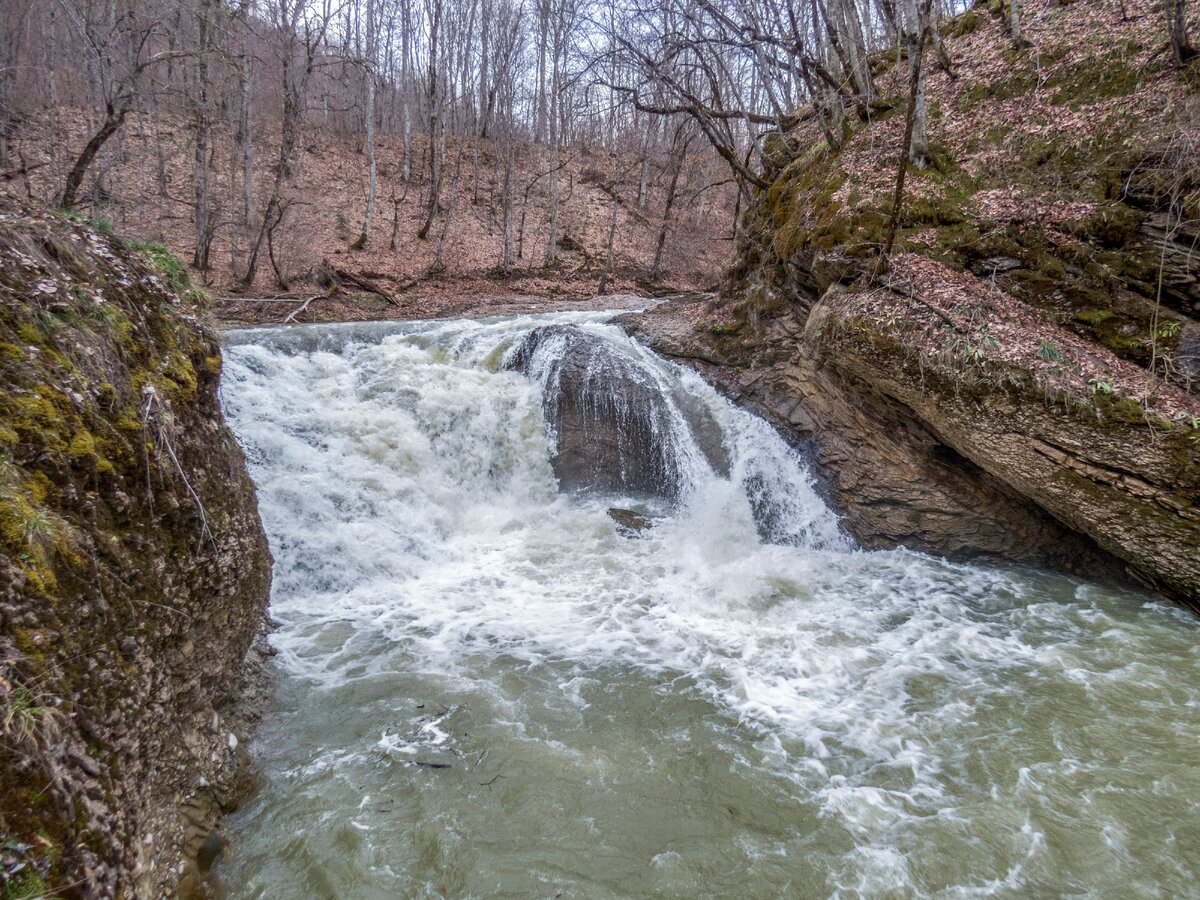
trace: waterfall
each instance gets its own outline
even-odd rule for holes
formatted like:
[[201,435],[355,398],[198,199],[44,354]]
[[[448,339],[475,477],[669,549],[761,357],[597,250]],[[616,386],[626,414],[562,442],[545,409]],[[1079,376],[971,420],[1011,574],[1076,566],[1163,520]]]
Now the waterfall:
[[[273,593],[280,704],[254,743],[263,789],[231,822],[235,849],[220,875],[231,896],[876,896],[1030,895],[1072,892],[1189,894],[1200,874],[1199,845],[1175,838],[1174,823],[1194,820],[1200,772],[1191,762],[1200,733],[1196,622],[1133,593],[1026,570],[962,566],[904,550],[859,551],[817,494],[805,459],[766,423],[722,397],[693,372],[655,356],[594,312],[491,320],[318,326],[236,332],[228,336],[222,402],[248,458],[276,563]],[[652,523],[634,533],[608,515],[619,506]]]

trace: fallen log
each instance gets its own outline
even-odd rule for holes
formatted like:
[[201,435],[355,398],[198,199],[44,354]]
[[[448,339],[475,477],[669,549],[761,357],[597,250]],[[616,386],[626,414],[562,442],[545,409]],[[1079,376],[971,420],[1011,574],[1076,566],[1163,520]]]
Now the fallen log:
[[[401,306],[400,301],[391,293],[385,290],[374,281],[364,276],[333,266],[326,260],[321,263],[317,273],[318,284],[327,288],[334,286],[341,288],[348,285],[377,296],[396,306]],[[417,283],[415,280],[401,286],[399,290],[405,290]]]
[[328,293],[324,293],[311,296],[304,300],[302,304],[287,315],[283,321],[283,324],[288,324],[295,320],[297,316],[304,312],[313,301],[325,297],[333,296]]

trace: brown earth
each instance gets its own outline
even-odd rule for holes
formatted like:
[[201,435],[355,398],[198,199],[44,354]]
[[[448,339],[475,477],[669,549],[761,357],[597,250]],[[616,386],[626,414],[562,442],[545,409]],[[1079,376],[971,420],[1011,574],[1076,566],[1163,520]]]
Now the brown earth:
[[[502,236],[501,205],[502,167],[495,142],[470,138],[464,144],[458,188],[450,184],[460,151],[455,138],[448,141],[441,209],[426,240],[417,237],[428,203],[428,140],[414,134],[411,180],[403,184],[403,144],[396,134],[377,137],[378,182],[376,211],[365,248],[354,251],[367,200],[367,169],[360,135],[341,133],[312,122],[304,129],[292,182],[285,190],[288,211],[273,244],[283,286],[265,255],[256,282],[248,287],[240,284],[254,227],[243,224],[240,166],[228,131],[215,132],[210,191],[217,224],[208,270],[191,274],[216,297],[274,297],[282,293],[305,298],[327,290],[318,280],[321,263],[366,276],[403,304],[403,313],[354,300],[362,291],[347,287],[340,308],[318,301],[305,319],[378,318],[387,314],[423,319],[448,306],[516,295],[585,297],[595,293],[604,264],[613,198],[617,201],[614,268],[607,291],[711,289],[732,258],[733,196],[724,171],[708,151],[686,157],[659,278],[651,279],[650,269],[662,220],[667,174],[654,163],[643,205],[637,205],[642,168],[631,156],[624,158],[613,190],[613,156],[573,146],[563,150],[560,176],[559,259],[545,266],[549,224],[545,149],[531,144],[519,144],[513,177],[515,243],[520,255],[508,272],[498,271]],[[137,113],[129,119],[95,168],[79,213],[129,237],[162,243],[180,260],[191,261],[194,252],[193,137],[190,119]],[[87,140],[88,113],[67,108],[22,123],[10,143],[28,175],[0,180],[0,193],[27,203],[52,204],[75,155]],[[268,193],[278,149],[277,123],[254,133],[256,216]],[[217,313],[244,321],[272,320],[280,306],[218,302]],[[438,239],[453,199],[442,267],[435,267]]]

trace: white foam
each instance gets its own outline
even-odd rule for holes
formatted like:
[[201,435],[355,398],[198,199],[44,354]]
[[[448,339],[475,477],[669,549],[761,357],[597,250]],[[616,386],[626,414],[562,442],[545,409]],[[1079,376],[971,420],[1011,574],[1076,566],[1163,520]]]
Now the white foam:
[[[867,553],[855,550],[821,500],[800,457],[769,426],[723,399],[696,375],[655,357],[594,316],[562,315],[481,323],[455,322],[237,335],[227,351],[223,402],[249,457],[277,567],[272,612],[284,624],[272,637],[287,672],[330,690],[382,665],[425,671],[478,687],[480,658],[533,668],[549,660],[568,666],[562,702],[583,712],[582,688],[605,665],[634,666],[689,686],[757,734],[760,762],[781,773],[853,837],[855,847],[832,882],[847,896],[912,881],[897,834],[941,817],[970,817],[969,805],[1006,803],[1039,776],[1037,767],[1024,767],[1017,783],[969,794],[961,770],[1017,680],[1045,670],[1086,691],[1108,691],[1133,670],[1096,671],[1106,652],[1125,660],[1148,640],[1104,591],[1018,573],[954,565],[906,551]],[[690,453],[687,490],[666,518],[637,540],[620,536],[605,511],[623,499],[558,494],[541,409],[541,383],[494,368],[499,357],[533,327],[550,322],[579,324],[636,361],[664,389],[699,402],[720,426],[732,467],[728,479],[713,473],[699,452]],[[448,735],[434,718],[411,735],[383,734],[378,747],[405,756],[444,745]],[[1018,889],[1020,866],[962,891]],[[1165,682],[1170,673],[1142,654],[1137,675],[1145,683]],[[1150,628],[1189,629],[1193,623],[1157,609]],[[765,540],[751,498],[771,504],[773,526]],[[1195,705],[1199,681],[1194,672],[1179,689],[1182,700]],[[1031,857],[1039,851],[1036,833],[1023,841]],[[1049,589],[1076,600],[1046,599]],[[1197,729],[1195,710],[1182,728]]]

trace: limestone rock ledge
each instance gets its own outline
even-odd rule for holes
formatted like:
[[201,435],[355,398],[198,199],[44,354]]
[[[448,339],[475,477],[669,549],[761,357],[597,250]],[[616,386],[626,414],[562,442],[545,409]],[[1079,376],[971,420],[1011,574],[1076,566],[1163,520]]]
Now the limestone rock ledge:
[[1178,421],[1156,431],[1143,417],[1101,416],[1094,408],[1074,409],[1045,394],[1031,379],[993,377],[970,383],[943,374],[900,336],[938,318],[921,305],[891,312],[883,328],[878,315],[860,316],[848,291],[837,286],[814,304],[790,304],[732,336],[713,326],[713,311],[698,304],[668,304],[620,320],[630,332],[660,353],[695,366],[726,393],[766,416],[810,455],[822,489],[848,529],[866,548],[904,546],[953,558],[1031,564],[1105,580],[1137,580],[1195,608],[1200,602],[1200,449],[1199,432]]
[[195,310],[204,299],[190,287],[182,266],[157,245],[134,245],[60,216],[0,209],[0,727],[0,830],[11,895],[169,897],[198,878],[196,858],[222,810],[233,806],[247,789],[246,711],[238,702],[248,660],[260,660],[270,578],[270,557],[241,451],[223,420],[217,393],[221,362],[218,344]]

